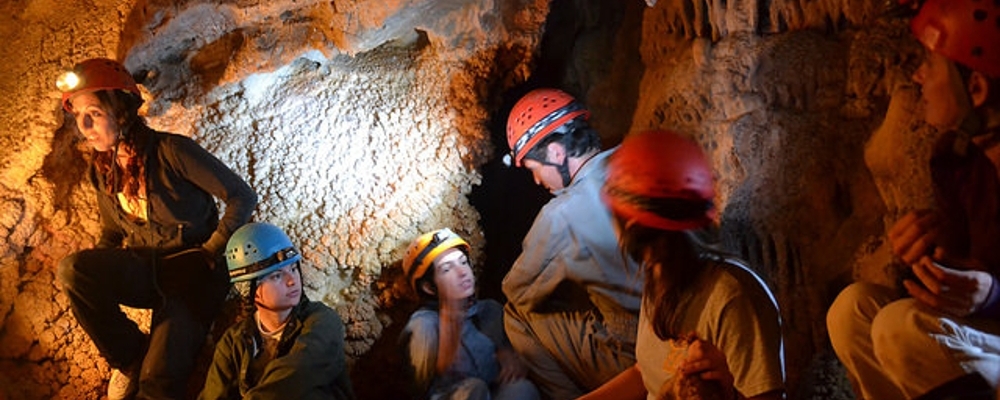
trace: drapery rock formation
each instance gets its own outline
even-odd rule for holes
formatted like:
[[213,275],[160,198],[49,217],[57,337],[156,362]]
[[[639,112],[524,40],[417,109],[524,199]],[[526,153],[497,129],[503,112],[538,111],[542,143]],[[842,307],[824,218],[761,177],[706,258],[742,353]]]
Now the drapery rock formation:
[[[485,276],[482,291],[495,293],[510,258],[496,242],[517,243],[526,225],[498,239],[497,225],[519,220],[494,202],[521,203],[526,195],[506,183],[527,177],[496,169],[506,113],[518,93],[539,85],[558,86],[578,96],[593,109],[593,121],[610,147],[630,130],[672,128],[695,136],[712,155],[718,177],[725,244],[764,274],[777,293],[785,326],[791,398],[838,398],[845,390],[816,387],[843,384],[837,377],[804,376],[808,366],[831,364],[812,357],[827,348],[823,314],[836,292],[854,277],[890,283],[895,279],[883,238],[887,226],[906,210],[928,206],[925,169],[929,132],[915,119],[916,95],[907,78],[918,60],[904,22],[881,18],[881,0],[778,1],[600,0],[393,0],[170,2],[160,0],[64,2],[31,0],[0,4],[0,53],[5,60],[0,86],[0,231],[6,239],[0,250],[0,398],[100,398],[109,369],[74,319],[53,275],[60,258],[92,244],[98,229],[92,191],[84,182],[85,155],[59,110],[54,77],[81,59],[99,56],[119,59],[142,78],[148,121],[156,128],[193,137],[250,182],[262,197],[253,219],[272,222],[286,229],[305,254],[306,294],[338,309],[348,325],[348,351],[363,398],[385,398],[400,393],[370,373],[392,362],[393,332],[408,305],[395,278],[405,245],[420,232],[448,225],[470,240]],[[468,197],[486,186],[491,188],[473,206]],[[129,310],[131,316],[148,324],[148,312]]]

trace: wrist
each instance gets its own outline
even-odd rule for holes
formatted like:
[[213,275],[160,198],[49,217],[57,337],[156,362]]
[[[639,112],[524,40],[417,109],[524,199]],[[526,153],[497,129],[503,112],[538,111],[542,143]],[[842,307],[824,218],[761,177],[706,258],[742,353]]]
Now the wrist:
[[983,302],[977,306],[975,311],[970,315],[977,317],[1000,318],[1000,285],[997,285],[997,277],[990,273],[991,285],[988,294]]

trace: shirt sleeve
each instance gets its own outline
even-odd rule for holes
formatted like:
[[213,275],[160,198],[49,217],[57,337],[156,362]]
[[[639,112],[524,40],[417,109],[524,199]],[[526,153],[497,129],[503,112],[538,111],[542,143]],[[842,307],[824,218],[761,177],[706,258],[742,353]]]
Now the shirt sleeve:
[[216,346],[212,363],[208,370],[203,388],[198,397],[199,400],[218,400],[239,398],[238,377],[240,365],[237,355],[239,351],[237,347],[238,336],[237,331],[238,325],[229,329]]
[[175,135],[174,144],[169,161],[171,165],[196,186],[211,194],[225,204],[225,211],[216,230],[202,246],[212,254],[220,254],[232,233],[240,226],[249,220],[258,200],[257,195],[245,181],[217,158],[190,138]]
[[745,397],[751,397],[777,390],[784,390],[783,349],[778,311],[764,292],[744,287],[737,291],[723,305],[717,321],[717,332],[713,340],[724,353],[734,378],[734,385]]
[[546,206],[536,219],[523,241],[521,253],[502,282],[502,289],[508,300],[520,309],[534,310],[550,296],[563,281],[567,273],[567,266],[561,252],[565,252],[568,243],[567,224]]
[[412,394],[417,397],[422,397],[430,388],[435,375],[438,340],[438,326],[436,313],[422,310],[418,310],[410,318],[400,337],[400,342],[403,352],[404,361],[413,383]]

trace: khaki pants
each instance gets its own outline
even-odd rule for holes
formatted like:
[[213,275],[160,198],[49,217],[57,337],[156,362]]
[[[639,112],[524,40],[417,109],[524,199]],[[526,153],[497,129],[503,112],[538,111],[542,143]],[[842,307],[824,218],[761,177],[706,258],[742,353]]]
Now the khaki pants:
[[851,381],[864,399],[881,400],[908,399],[920,396],[938,386],[968,373],[979,372],[994,388],[1000,380],[1000,322],[976,318],[959,318],[940,313],[911,298],[899,298],[893,289],[868,283],[855,283],[844,289],[831,306],[827,315],[827,325],[831,342],[836,353],[849,373]]
[[514,349],[519,353],[529,369],[529,376],[539,388],[544,398],[555,400],[573,399],[594,389],[636,363],[634,352],[634,336],[626,342],[609,334],[601,322],[590,312],[522,313],[508,303],[505,309],[505,329]]

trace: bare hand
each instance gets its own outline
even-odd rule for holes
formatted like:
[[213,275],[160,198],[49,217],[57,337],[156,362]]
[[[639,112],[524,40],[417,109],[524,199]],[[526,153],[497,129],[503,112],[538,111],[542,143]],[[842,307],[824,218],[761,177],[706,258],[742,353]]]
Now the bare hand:
[[888,233],[893,252],[906,264],[914,264],[922,257],[930,255],[937,243],[941,228],[941,220],[935,211],[921,210],[909,213],[895,223]]
[[959,266],[963,269],[957,269],[945,266],[925,256],[912,266],[913,271],[917,278],[923,286],[911,280],[904,280],[903,284],[910,295],[919,301],[937,310],[960,317],[968,316],[979,309],[988,298],[993,282],[993,278],[989,273],[982,271],[982,266],[975,260],[950,261],[950,265]]
[[733,393],[734,378],[729,368],[724,353],[711,343],[697,338],[688,348],[688,355],[681,365],[680,370],[683,374],[688,375],[697,374],[702,380],[713,380],[718,382],[722,385],[724,393]]
[[462,327],[465,319],[466,312],[467,300],[448,300],[441,295],[439,306],[439,313],[440,323],[438,341],[438,356],[436,364],[437,371],[443,374],[449,369],[454,361],[460,345]]
[[497,377],[498,382],[505,384],[510,383],[523,378],[527,376],[527,370],[520,358],[520,356],[511,349],[501,349],[497,351],[496,355],[501,368],[498,378]]

